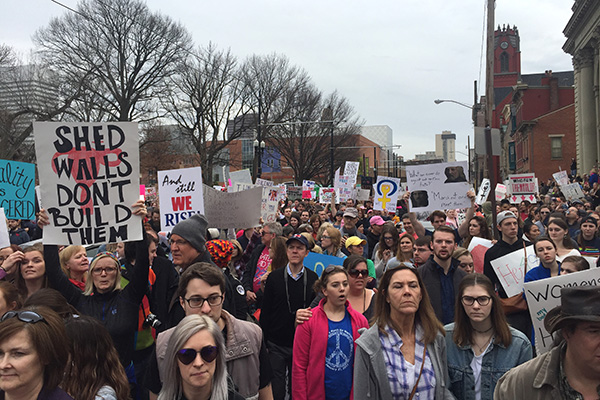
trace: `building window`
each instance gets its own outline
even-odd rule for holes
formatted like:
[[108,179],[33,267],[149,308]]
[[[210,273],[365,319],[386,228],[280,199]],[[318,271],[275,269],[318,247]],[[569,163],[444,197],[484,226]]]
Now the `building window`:
[[551,158],[554,159],[562,159],[562,137],[551,137]]
[[509,72],[509,56],[507,52],[502,52],[500,55],[500,72]]
[[242,139],[242,169],[250,169],[253,167],[254,159],[254,154],[253,139]]

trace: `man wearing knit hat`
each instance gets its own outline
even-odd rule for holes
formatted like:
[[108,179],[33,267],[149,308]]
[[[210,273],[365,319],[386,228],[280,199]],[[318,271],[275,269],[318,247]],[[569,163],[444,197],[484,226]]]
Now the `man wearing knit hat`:
[[600,286],[586,286],[561,289],[561,305],[549,311],[544,320],[545,329],[551,333],[559,331],[560,343],[549,351],[507,372],[497,383],[493,399],[502,400],[507,399],[598,399],[600,395]]
[[[169,242],[171,247],[171,252],[173,259],[173,263],[177,266],[180,273],[193,264],[199,262],[206,262],[214,264],[210,254],[206,249],[206,236],[208,224],[207,220],[203,214],[194,214],[193,216],[180,222],[173,228]],[[245,292],[238,293],[232,283],[227,280],[223,308],[236,317],[242,319],[246,318],[247,308],[245,305]],[[176,298],[174,298],[169,306],[169,314],[167,323],[167,327],[172,327],[177,325],[185,316],[184,312]],[[244,296],[243,300],[238,300],[239,296]]]

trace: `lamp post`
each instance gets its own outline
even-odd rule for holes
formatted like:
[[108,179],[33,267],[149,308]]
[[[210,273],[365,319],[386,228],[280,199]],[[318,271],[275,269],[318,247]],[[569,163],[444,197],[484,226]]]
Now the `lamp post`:
[[323,109],[322,113],[321,118],[323,122],[329,123],[330,133],[330,170],[331,184],[333,187],[335,178],[334,165],[334,129],[333,112],[331,107],[327,105],[327,107]]
[[258,161],[256,178],[260,178],[262,173],[262,157],[265,147],[265,143],[262,139],[259,143],[259,139],[255,139],[253,143],[255,154],[257,158]]

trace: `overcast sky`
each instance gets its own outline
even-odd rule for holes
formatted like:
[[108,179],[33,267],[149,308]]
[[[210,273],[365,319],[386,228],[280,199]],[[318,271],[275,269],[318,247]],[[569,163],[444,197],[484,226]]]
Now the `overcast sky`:
[[[433,99],[451,99],[470,104],[473,100],[473,80],[485,81],[485,65],[481,58],[485,0],[302,0],[226,0],[218,1],[196,0],[148,0],[147,4],[153,10],[160,11],[185,25],[198,46],[212,42],[222,48],[228,48],[241,59],[252,54],[283,53],[294,63],[306,69],[317,86],[325,93],[337,90],[347,98],[368,125],[389,125],[394,131],[394,143],[403,147],[394,151],[410,160],[415,154],[435,149],[434,135],[448,129],[457,135],[456,151],[466,153],[467,135],[472,135],[471,110],[451,103],[435,105]],[[562,51],[565,38],[562,32],[572,14],[573,0],[497,0],[495,26],[505,24],[516,25],[520,31],[522,73],[540,73],[546,70],[563,71],[572,70],[571,57]],[[46,25],[51,18],[69,11],[48,0],[2,0],[0,7],[0,40],[25,54],[32,48],[31,35],[39,28]],[[60,0],[63,4],[76,8],[76,0]],[[466,159],[465,155],[457,154],[457,159]],[[481,83],[480,95],[485,92]]]

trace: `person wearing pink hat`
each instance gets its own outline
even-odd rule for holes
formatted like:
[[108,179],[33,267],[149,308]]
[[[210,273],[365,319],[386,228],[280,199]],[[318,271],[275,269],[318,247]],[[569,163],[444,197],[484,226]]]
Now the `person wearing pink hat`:
[[370,226],[366,234],[368,247],[368,254],[367,258],[372,259],[373,254],[373,250],[376,245],[380,241],[382,229],[385,222],[381,216],[376,215],[370,218],[369,222]]

